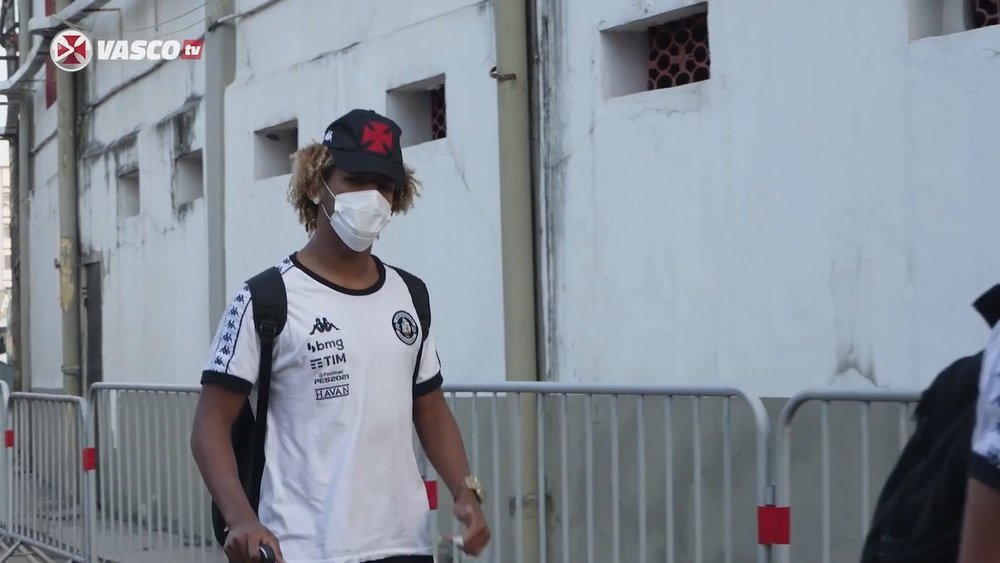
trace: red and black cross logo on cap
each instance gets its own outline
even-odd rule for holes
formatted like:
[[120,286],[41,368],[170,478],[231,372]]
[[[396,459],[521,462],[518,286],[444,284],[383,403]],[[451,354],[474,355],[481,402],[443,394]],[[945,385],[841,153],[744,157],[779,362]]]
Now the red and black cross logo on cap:
[[363,147],[370,151],[385,155],[389,154],[393,149],[395,142],[393,132],[389,124],[382,122],[373,120],[364,125],[361,142]]

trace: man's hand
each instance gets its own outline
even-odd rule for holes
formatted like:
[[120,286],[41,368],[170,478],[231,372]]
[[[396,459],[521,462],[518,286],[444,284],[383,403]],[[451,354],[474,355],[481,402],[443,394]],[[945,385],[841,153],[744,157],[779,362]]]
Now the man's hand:
[[266,528],[257,521],[253,521],[246,524],[238,524],[231,527],[223,550],[231,563],[262,563],[260,545],[267,545],[271,547],[274,553],[276,563],[285,563],[277,538]]
[[455,516],[466,528],[461,547],[464,552],[472,556],[479,556],[486,547],[491,537],[482,508],[472,491],[464,490],[456,500],[453,511]]

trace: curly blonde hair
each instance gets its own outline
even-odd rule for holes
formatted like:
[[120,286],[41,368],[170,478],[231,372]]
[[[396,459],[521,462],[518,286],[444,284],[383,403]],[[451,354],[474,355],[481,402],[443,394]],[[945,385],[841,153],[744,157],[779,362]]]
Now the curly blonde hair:
[[[319,206],[311,201],[314,192],[335,169],[335,164],[328,148],[320,143],[313,143],[299,150],[291,156],[293,163],[293,169],[288,192],[288,200],[298,212],[300,222],[310,234],[315,230],[317,218],[319,214]],[[405,165],[405,178],[403,184],[395,186],[392,207],[392,214],[404,214],[412,207],[415,199],[419,194],[420,183],[414,176],[413,170]]]

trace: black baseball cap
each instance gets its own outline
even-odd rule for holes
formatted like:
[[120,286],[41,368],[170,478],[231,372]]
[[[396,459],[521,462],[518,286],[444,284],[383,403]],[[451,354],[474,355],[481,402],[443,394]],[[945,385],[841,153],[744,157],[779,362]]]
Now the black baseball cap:
[[349,172],[381,174],[401,184],[406,180],[400,144],[401,129],[394,121],[371,110],[355,109],[336,120],[328,126],[324,134],[323,143],[331,151],[336,167]]

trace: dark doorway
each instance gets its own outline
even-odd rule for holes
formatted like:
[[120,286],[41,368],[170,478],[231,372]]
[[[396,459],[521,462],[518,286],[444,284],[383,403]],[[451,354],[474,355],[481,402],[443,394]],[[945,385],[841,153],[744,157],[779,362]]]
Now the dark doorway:
[[85,309],[86,339],[85,350],[85,374],[86,390],[94,383],[103,381],[102,352],[102,291],[101,284],[102,278],[101,261],[84,263],[85,283],[83,304]]

